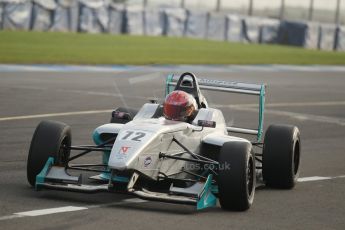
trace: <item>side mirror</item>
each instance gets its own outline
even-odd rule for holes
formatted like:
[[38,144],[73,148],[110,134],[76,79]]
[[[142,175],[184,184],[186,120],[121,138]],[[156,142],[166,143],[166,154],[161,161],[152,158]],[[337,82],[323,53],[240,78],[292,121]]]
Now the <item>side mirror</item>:
[[149,101],[151,104],[158,104],[158,100],[155,98],[150,98]]
[[119,119],[132,120],[132,118],[130,114],[125,112],[115,111],[112,112],[112,117],[115,118]]
[[198,120],[198,126],[205,127],[215,128],[216,126],[216,122],[214,121],[202,120]]

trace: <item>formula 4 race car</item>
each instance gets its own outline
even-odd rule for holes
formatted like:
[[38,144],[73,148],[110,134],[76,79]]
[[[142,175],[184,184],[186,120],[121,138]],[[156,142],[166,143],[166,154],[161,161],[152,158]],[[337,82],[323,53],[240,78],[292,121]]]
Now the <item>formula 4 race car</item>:
[[[91,193],[104,191],[127,193],[147,200],[194,205],[198,210],[216,205],[218,198],[221,207],[226,210],[243,211],[249,209],[253,202],[256,186],[263,185],[275,188],[291,189],[295,186],[299,173],[300,151],[300,135],[297,127],[288,125],[270,125],[265,134],[264,142],[260,141],[263,131],[263,120],[265,93],[265,85],[230,82],[204,79],[197,79],[194,74],[186,72],[180,76],[169,75],[166,82],[166,95],[175,90],[185,91],[196,99],[198,109],[195,118],[189,122],[169,120],[163,116],[162,105],[154,102],[144,104],[139,111],[127,108],[118,108],[112,113],[111,122],[95,129],[93,133],[94,145],[72,146],[70,127],[64,123],[53,121],[42,121],[36,129],[32,139],[27,162],[27,176],[29,183],[37,189],[51,189]],[[259,96],[259,119],[258,130],[234,127],[227,127],[223,114],[220,110],[208,107],[206,99],[201,93],[201,89],[221,92],[254,95]],[[76,159],[92,152],[99,152],[103,154],[102,162],[91,164],[70,164]],[[234,136],[235,133],[254,135],[255,141]],[[80,170],[89,175],[85,178],[75,173]],[[71,154],[71,150],[80,152]]]

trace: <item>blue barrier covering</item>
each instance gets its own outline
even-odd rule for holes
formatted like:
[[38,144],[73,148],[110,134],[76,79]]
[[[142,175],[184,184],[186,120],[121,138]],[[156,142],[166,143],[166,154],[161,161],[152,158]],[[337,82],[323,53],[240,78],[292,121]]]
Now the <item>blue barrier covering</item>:
[[195,38],[199,38],[201,39],[206,37],[207,27],[208,17],[208,13],[206,12],[192,11],[187,11],[187,15],[186,30],[186,37]]
[[305,32],[307,28],[306,24],[302,23],[296,22],[283,21],[279,29],[278,39],[278,43],[282,44],[298,46],[304,46],[305,38]]
[[179,8],[170,8],[164,10],[165,20],[164,34],[168,36],[179,37],[180,37],[184,36],[185,32],[187,13],[185,9]]
[[69,0],[57,0],[56,3],[56,7],[53,16],[53,21],[52,25],[50,29],[51,31],[60,32],[76,32],[78,27],[78,18],[79,14],[78,9],[78,5],[77,1]]
[[210,13],[209,16],[207,27],[207,33],[206,38],[212,40],[225,41],[227,36],[227,33],[226,28],[227,28],[226,24],[227,20],[226,21],[226,16],[222,14],[212,13]]
[[242,17],[237,15],[227,15],[226,18],[226,40],[232,42],[242,42],[244,38],[243,35],[243,28]]
[[108,6],[105,1],[106,0],[96,0],[92,1],[84,0],[79,0],[79,18],[78,31],[82,32],[95,33],[108,32],[109,21],[109,17]]
[[126,30],[125,25],[126,18],[125,14],[125,10],[123,6],[116,4],[110,4],[109,9],[109,19],[108,32],[112,34],[120,34],[124,32]]
[[32,2],[28,0],[6,0],[5,2],[4,0],[3,17],[3,29],[10,30],[28,30],[30,29],[31,17],[32,6]]
[[308,48],[317,49],[319,46],[320,28],[318,24],[314,23],[303,22],[299,22],[283,21],[279,29],[278,40],[278,44],[283,44],[303,47]]
[[163,11],[158,9],[146,9],[144,12],[144,31],[145,35],[154,36],[159,36],[163,35],[165,24],[165,15]]
[[341,26],[339,26],[336,30],[335,48],[337,51],[341,51],[344,52],[345,50],[345,27]]
[[326,50],[330,51],[335,49],[336,36],[336,32],[337,28],[335,25],[331,24],[321,24],[320,27],[320,32],[319,49],[322,50]]
[[32,17],[30,29],[32,30],[39,31],[49,31],[52,26],[54,22],[53,19],[54,14],[57,7],[57,6],[54,0],[35,0],[33,1],[32,12]]

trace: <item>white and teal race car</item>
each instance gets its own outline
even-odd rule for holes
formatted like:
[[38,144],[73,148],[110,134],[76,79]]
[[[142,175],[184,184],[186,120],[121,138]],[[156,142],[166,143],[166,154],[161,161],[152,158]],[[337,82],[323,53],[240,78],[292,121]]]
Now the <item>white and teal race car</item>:
[[[192,122],[171,121],[164,118],[161,105],[154,102],[144,104],[140,109],[118,108],[112,114],[111,122],[96,128],[93,133],[94,145],[72,146],[70,127],[64,123],[53,121],[42,121],[37,127],[32,139],[27,162],[27,176],[29,183],[37,189],[51,189],[91,193],[104,191],[127,193],[147,200],[194,205],[197,210],[215,206],[218,200],[223,209],[228,210],[243,211],[249,209],[253,202],[256,186],[263,185],[278,188],[290,189],[294,187],[299,174],[300,150],[300,135],[297,127],[288,125],[270,125],[265,134],[264,142],[262,142],[265,89],[264,85],[197,79],[194,74],[186,72],[180,76],[169,75],[165,86],[167,94],[174,90],[182,90],[194,96],[199,108],[196,116]],[[206,90],[259,96],[259,122],[257,130],[234,127],[227,127],[222,111],[214,108],[210,108],[200,90]],[[72,164],[73,160],[94,152],[103,153],[103,161],[91,164]],[[238,133],[257,136],[254,142],[234,135]],[[87,172],[87,177],[83,178],[77,171]]]

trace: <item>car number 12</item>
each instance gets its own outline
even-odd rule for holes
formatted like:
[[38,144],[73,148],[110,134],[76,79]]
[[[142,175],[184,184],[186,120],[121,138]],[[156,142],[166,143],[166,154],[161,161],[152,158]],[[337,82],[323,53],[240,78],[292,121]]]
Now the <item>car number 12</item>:
[[133,141],[138,141],[138,142],[142,141],[142,138],[146,136],[146,133],[142,132],[127,131],[127,134],[121,139],[123,140],[127,140],[129,139]]

